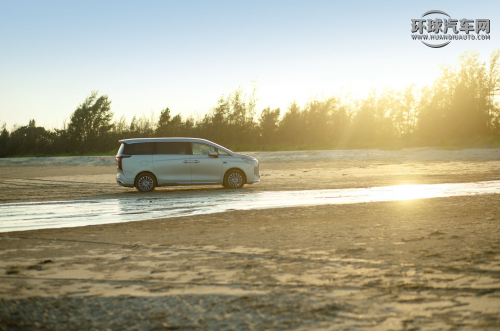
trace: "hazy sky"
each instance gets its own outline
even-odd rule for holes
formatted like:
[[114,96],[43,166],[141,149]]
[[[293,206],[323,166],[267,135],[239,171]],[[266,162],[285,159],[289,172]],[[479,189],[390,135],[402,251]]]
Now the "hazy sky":
[[[382,88],[386,85],[401,89],[408,83],[428,84],[439,74],[439,63],[455,63],[459,55],[468,50],[478,50],[485,60],[496,47],[500,47],[500,33],[495,30],[500,22],[500,1],[384,1],[208,1],[48,1],[0,0],[0,122],[6,122],[9,129],[15,124],[26,125],[30,119],[49,128],[60,126],[93,89],[109,96],[116,119],[125,114],[128,122],[136,114],[157,112],[168,106],[174,114],[205,113],[215,105],[220,95],[231,91],[241,85],[250,92],[253,79],[257,84],[258,111],[268,106],[285,108],[294,100],[303,105],[311,96],[337,93],[343,85],[362,96],[372,87]],[[445,11],[453,18],[487,18],[491,20],[491,41],[455,41],[442,49],[433,49],[411,39],[410,20],[434,9]]]

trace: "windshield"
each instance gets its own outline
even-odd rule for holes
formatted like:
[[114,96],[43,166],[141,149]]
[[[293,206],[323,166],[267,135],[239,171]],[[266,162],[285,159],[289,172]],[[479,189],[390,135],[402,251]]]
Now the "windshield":
[[214,145],[219,149],[223,151],[229,152],[230,153],[234,153],[234,152],[224,147],[213,142],[210,142]]

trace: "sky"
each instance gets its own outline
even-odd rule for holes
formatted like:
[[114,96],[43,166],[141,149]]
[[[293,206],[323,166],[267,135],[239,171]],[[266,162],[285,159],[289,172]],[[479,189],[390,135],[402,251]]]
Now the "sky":
[[[15,125],[27,125],[30,119],[47,128],[61,128],[75,110],[94,89],[109,96],[116,119],[124,115],[128,123],[135,114],[158,114],[168,106],[173,114],[202,115],[215,106],[220,96],[241,87],[250,93],[256,85],[257,111],[267,107],[285,109],[295,100],[299,105],[316,96],[329,96],[346,90],[362,98],[372,88],[382,89],[386,86],[401,89],[412,82],[420,86],[430,84],[439,74],[439,64],[454,64],[464,51],[478,50],[484,62],[499,44],[495,26],[500,20],[500,1],[481,1],[473,4],[469,1],[292,1],[209,1],[102,1],[50,1],[0,0],[0,123],[6,123],[9,130]],[[424,12],[437,9],[445,12],[455,19],[491,19],[490,41],[454,41],[444,48],[430,48],[411,38],[411,19],[420,18]]]

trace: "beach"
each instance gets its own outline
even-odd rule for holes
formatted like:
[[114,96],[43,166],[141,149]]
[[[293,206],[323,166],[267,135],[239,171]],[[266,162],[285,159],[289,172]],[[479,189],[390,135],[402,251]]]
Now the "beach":
[[[0,330],[49,329],[53,330],[106,329],[192,330],[199,329],[234,330],[322,330],[355,329],[385,330],[468,329],[497,330],[500,326],[500,197],[499,193],[411,200],[307,206],[250,210],[234,210],[218,213],[78,227],[0,233],[0,274]],[[390,151],[372,150],[333,151],[247,152],[260,160],[261,181],[233,193],[366,188],[399,185],[481,182],[500,180],[500,149],[439,150],[431,147]],[[68,157],[60,158],[0,159],[0,203],[122,199],[142,196],[134,189],[119,187],[115,181],[116,167],[113,157]],[[174,195],[211,194],[228,191],[220,186],[161,187],[147,196],[167,200]]]

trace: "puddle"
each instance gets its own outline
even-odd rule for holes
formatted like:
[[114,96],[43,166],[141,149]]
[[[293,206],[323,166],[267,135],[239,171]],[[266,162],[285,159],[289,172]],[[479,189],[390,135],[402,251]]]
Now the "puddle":
[[484,182],[417,185],[407,185],[354,189],[287,191],[262,191],[258,192],[238,191],[170,192],[160,197],[144,195],[138,198],[121,198],[52,202],[0,203],[0,232],[18,231],[51,228],[59,228],[114,223],[215,213],[225,211],[292,207],[297,206],[332,204],[346,204],[431,198],[500,193],[500,181],[482,181]]

